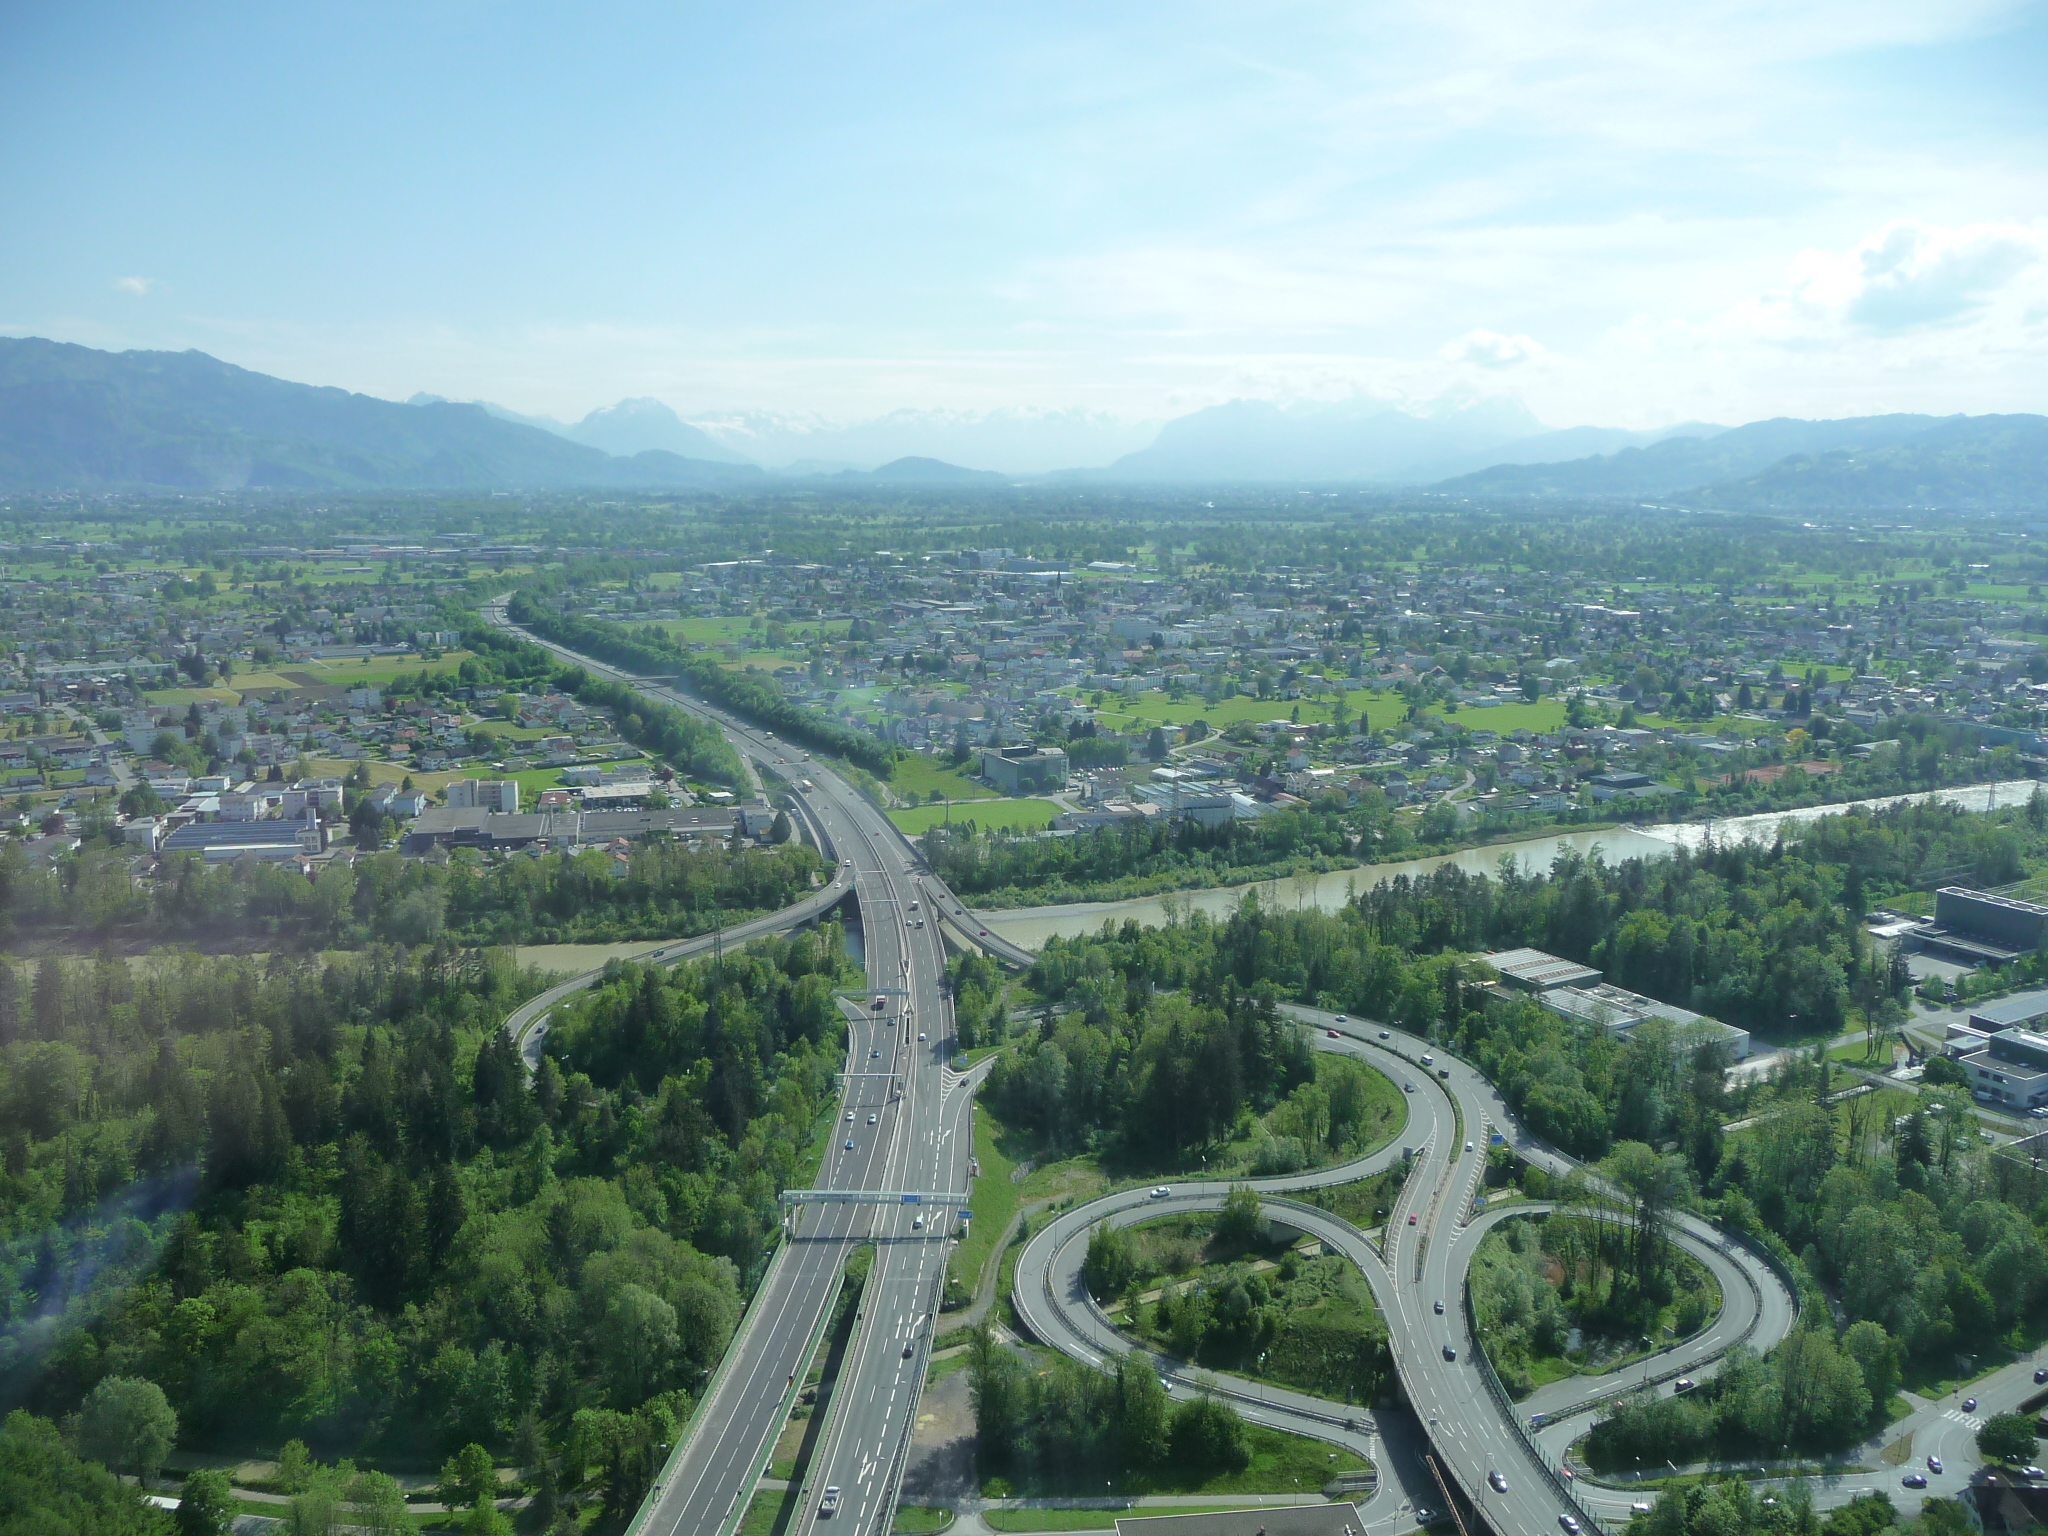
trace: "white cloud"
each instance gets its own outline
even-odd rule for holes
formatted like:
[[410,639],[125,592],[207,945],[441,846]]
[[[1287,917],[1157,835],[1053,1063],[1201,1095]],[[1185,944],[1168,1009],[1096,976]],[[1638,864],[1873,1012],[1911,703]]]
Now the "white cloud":
[[138,276],[125,276],[114,279],[112,286],[115,290],[139,297],[145,297],[164,286],[158,279]]
[[1468,363],[1495,370],[1512,368],[1545,357],[1545,349],[1527,334],[1507,335],[1484,329],[1474,329],[1442,349],[1441,356],[1451,363]]
[[1845,252],[1809,250],[1794,261],[1791,285],[1737,311],[1761,332],[1789,341],[1845,332],[1883,336],[1966,323],[2006,296],[2048,251],[2048,230],[2012,223],[1974,223],[1950,227],[1900,219],[1886,223]]

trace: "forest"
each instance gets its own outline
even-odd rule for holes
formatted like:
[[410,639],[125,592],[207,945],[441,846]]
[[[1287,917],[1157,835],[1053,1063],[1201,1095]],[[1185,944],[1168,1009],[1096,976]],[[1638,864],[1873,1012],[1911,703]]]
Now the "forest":
[[0,1370],[17,1405],[54,1418],[72,1411],[108,1379],[152,1383],[175,1414],[181,1448],[269,1452],[295,1437],[320,1454],[429,1464],[472,1443],[529,1467],[556,1456],[568,1491],[589,1476],[617,1509],[637,1503],[658,1446],[689,1411],[689,1388],[720,1356],[776,1228],[775,1191],[809,1178],[841,1048],[830,996],[848,963],[835,928],[665,972],[618,964],[560,1027],[530,1080],[500,1021],[542,982],[498,950],[374,945],[355,955],[255,960],[160,951],[136,968],[111,959],[45,962],[0,1060],[0,1123],[8,1127],[0,1185]]
[[1274,870],[1335,869],[1355,863],[1359,847],[1371,848],[1377,856],[1402,852],[1414,842],[1408,826],[1393,816],[1384,798],[1375,795],[1353,808],[1342,795],[1329,795],[1309,804],[1209,829],[1189,819],[1169,825],[1162,820],[1102,828],[1054,838],[1003,835],[974,828],[972,803],[957,806],[958,822],[931,828],[919,841],[934,869],[962,899],[997,908],[1128,897],[1160,891],[1245,881]]
[[[623,867],[601,849],[490,861],[474,850],[456,850],[444,865],[387,851],[328,862],[312,880],[295,867],[238,860],[210,866],[195,856],[168,860],[158,879],[138,886],[123,852],[87,845],[46,868],[29,864],[18,841],[0,843],[0,936],[87,944],[183,941],[219,946],[258,943],[304,949],[383,942],[424,944],[446,937],[465,946],[658,939],[693,935],[792,904],[808,892],[822,865],[815,851],[794,841],[766,849],[696,849],[652,838],[635,844]],[[0,1033],[5,1031],[6,985],[0,979]]]

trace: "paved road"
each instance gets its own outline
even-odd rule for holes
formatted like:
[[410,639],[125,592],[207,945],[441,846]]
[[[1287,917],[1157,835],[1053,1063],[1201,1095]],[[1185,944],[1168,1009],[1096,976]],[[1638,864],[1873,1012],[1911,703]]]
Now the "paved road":
[[[1284,1179],[1252,1180],[1274,1218],[1312,1233],[1360,1266],[1386,1318],[1397,1374],[1439,1460],[1496,1529],[1531,1532],[1558,1528],[1563,1517],[1627,1518],[1632,1494],[1569,1489],[1556,1473],[1563,1452],[1548,1436],[1576,1437],[1599,1400],[1649,1382],[1668,1392],[1681,1371],[1699,1380],[1735,1342],[1767,1348],[1791,1328],[1796,1303],[1766,1264],[1701,1221],[1681,1217],[1673,1236],[1720,1279],[1727,1303],[1714,1325],[1640,1368],[1548,1386],[1526,1404],[1509,1407],[1493,1393],[1476,1352],[1464,1300],[1463,1277],[1483,1232],[1508,1215],[1545,1208],[1528,1204],[1465,1218],[1483,1172],[1489,1133],[1497,1130],[1530,1163],[1560,1175],[1576,1165],[1526,1132],[1476,1069],[1409,1036],[1306,1008],[1291,1011],[1314,1028],[1318,1047],[1365,1057],[1407,1089],[1411,1120],[1395,1145],[1359,1162]],[[1140,1191],[1112,1195],[1068,1212],[1030,1240],[1018,1262],[1015,1295],[1020,1319],[1042,1342],[1091,1363],[1131,1347],[1087,1297],[1079,1276],[1087,1231],[1099,1220],[1125,1225],[1161,1213],[1216,1208],[1227,1184],[1177,1184],[1161,1199]],[[1360,1410],[1284,1390],[1224,1380],[1162,1360],[1162,1373],[1182,1391],[1199,1385],[1229,1396],[1251,1419],[1363,1450],[1374,1430],[1394,1431]],[[1391,1164],[1405,1145],[1418,1149],[1417,1166],[1391,1208],[1384,1252],[1348,1222],[1286,1199],[1287,1191],[1356,1180]],[[1361,1506],[1369,1529],[1412,1527],[1416,1502],[1434,1502],[1409,1458],[1390,1445],[1379,1490]],[[1557,1425],[1533,1442],[1522,1427],[1536,1411],[1558,1416]]]
[[[953,1227],[951,1209],[937,1221],[909,1206],[828,1205],[806,1208],[774,1257],[684,1437],[630,1529],[653,1536],[703,1536],[730,1531],[744,1513],[839,1290],[846,1259],[864,1241],[877,1244],[853,1344],[831,1397],[795,1528],[810,1531],[827,1487],[839,1489],[832,1531],[881,1536],[888,1531],[922,1385]],[[870,986],[883,1008],[864,998],[852,1009],[845,1095],[818,1187],[838,1191],[955,1193],[968,1190],[973,1078],[952,1072],[953,1031],[938,916],[999,957],[1028,964],[1030,954],[998,939],[932,875],[890,821],[848,782],[800,749],[669,687],[630,675],[511,625],[502,601],[486,607],[485,618],[577,664],[719,724],[751,770],[771,766],[794,785],[790,796],[841,869],[833,888],[727,935],[789,927],[843,899],[849,886],[860,904]],[[530,1037],[548,1011],[588,976],[534,1000],[510,1026]],[[707,946],[701,939],[666,947],[659,958],[678,958]]]

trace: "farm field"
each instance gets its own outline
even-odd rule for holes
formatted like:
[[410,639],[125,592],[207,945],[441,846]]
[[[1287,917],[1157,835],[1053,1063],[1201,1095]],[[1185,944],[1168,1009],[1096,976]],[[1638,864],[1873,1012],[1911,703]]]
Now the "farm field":
[[1037,799],[997,799],[958,804],[928,805],[888,812],[890,818],[904,834],[915,836],[948,821],[973,821],[983,829],[1042,830],[1050,826],[1061,807],[1050,801]]

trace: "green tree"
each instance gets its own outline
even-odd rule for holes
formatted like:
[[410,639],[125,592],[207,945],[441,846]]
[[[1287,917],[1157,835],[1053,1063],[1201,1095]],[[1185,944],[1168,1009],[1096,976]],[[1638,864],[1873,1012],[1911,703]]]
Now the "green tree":
[[226,1536],[237,1514],[230,1480],[225,1472],[213,1469],[199,1469],[188,1474],[181,1487],[174,1523],[179,1536]]
[[0,1425],[0,1530],[23,1536],[162,1536],[170,1525],[163,1513],[144,1501],[138,1489],[124,1485],[103,1467],[75,1456],[54,1424],[16,1409]]
[[1246,1184],[1231,1187],[1216,1221],[1215,1232],[1220,1243],[1248,1248],[1260,1239],[1263,1229],[1263,1221],[1258,1193]]
[[1842,1342],[1844,1351],[1857,1362],[1873,1401],[1873,1410],[1881,1413],[1898,1389],[1901,1371],[1898,1345],[1880,1324],[1868,1319],[1853,1324],[1846,1332]]
[[1205,1395],[1181,1404],[1173,1414],[1168,1438],[1173,1461],[1180,1466],[1215,1472],[1240,1472],[1251,1464],[1251,1448],[1244,1420],[1231,1405]]
[[1122,1293],[1136,1275],[1136,1267],[1128,1234],[1105,1221],[1097,1224],[1091,1232],[1082,1268],[1083,1279],[1090,1293],[1099,1300],[1106,1300]]
[[178,1418],[159,1386],[146,1379],[134,1377],[105,1377],[97,1384],[82,1405],[79,1433],[83,1453],[102,1461],[115,1473],[134,1472],[145,1484],[153,1479],[177,1439]]
[[2028,1416],[2018,1413],[2001,1413],[1990,1418],[1978,1432],[1976,1439],[1979,1452],[1990,1460],[2025,1463],[2032,1461],[2036,1448],[2036,1438],[2032,1421]]
[[1170,1449],[1169,1426],[1172,1404],[1149,1358],[1139,1350],[1119,1357],[1116,1368],[1116,1417],[1113,1429],[1118,1459],[1125,1468],[1144,1469],[1164,1462]]
[[439,1489],[441,1501],[451,1509],[468,1506],[495,1492],[497,1481],[494,1461],[489,1451],[473,1441],[445,1460],[440,1470]]
[[285,1442],[279,1452],[276,1477],[277,1484],[288,1494],[297,1494],[307,1486],[317,1466],[304,1441],[294,1438]]

